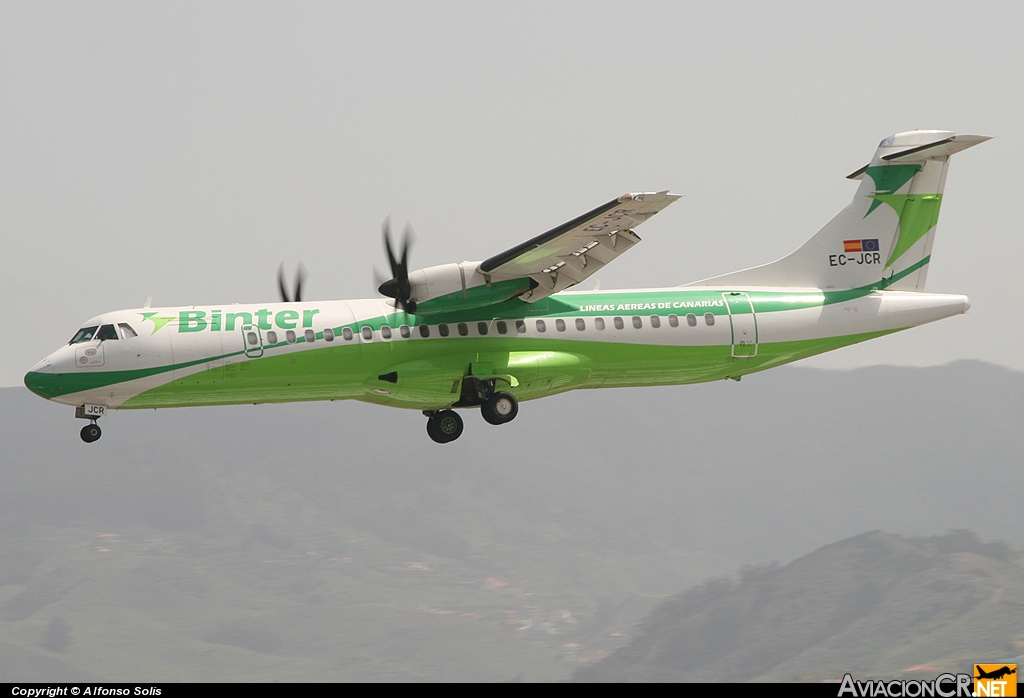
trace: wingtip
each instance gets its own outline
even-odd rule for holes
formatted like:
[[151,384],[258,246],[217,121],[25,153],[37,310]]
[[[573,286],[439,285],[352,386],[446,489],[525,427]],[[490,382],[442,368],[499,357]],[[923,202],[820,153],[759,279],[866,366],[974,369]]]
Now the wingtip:
[[668,189],[656,192],[637,192],[627,193],[619,197],[616,201],[625,202],[634,200],[641,201],[649,200],[652,201],[660,201],[665,200],[672,202],[679,199],[682,195],[671,194]]

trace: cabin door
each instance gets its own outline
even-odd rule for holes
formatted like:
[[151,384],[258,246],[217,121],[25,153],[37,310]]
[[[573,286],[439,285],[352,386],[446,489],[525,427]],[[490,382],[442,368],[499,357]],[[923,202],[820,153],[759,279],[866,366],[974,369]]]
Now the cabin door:
[[258,326],[254,324],[247,324],[242,326],[241,331],[245,355],[250,358],[259,358],[264,354],[263,338],[262,332]]
[[737,358],[751,358],[757,355],[758,338],[756,317],[753,306],[748,295],[741,292],[722,293],[728,309],[732,334],[732,357]]

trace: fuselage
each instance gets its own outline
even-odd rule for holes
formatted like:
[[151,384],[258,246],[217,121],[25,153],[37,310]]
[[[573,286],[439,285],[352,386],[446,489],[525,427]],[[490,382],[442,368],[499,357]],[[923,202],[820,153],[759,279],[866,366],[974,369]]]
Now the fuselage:
[[966,296],[879,290],[875,287],[831,292],[814,289],[754,288],[678,288],[560,293],[531,304],[515,299],[482,309],[419,316],[403,312],[382,299],[133,309],[107,313],[88,320],[74,340],[38,363],[25,377],[26,386],[41,396],[70,405],[95,404],[117,409],[348,399],[429,411],[458,404],[461,383],[468,375],[494,381],[521,401],[581,388],[683,384],[733,378],[967,311]]

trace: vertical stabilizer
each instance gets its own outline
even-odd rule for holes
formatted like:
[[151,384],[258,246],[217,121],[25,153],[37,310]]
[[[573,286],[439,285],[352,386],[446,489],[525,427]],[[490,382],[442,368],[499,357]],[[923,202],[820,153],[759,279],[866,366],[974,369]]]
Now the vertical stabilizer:
[[861,182],[852,202],[798,250],[776,262],[703,280],[689,285],[743,287],[747,286],[846,289],[876,285],[880,288],[914,291],[923,290],[945,183],[949,156],[986,140],[986,136],[958,135],[948,131],[909,131],[882,140],[870,164],[848,176]]

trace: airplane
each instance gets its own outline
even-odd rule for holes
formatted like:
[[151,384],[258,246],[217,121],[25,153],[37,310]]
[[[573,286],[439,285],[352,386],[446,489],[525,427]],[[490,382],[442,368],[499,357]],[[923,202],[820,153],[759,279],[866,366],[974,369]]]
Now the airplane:
[[633,229],[680,198],[666,191],[623,195],[557,227],[482,261],[452,263],[409,271],[409,235],[397,254],[385,224],[384,240],[393,278],[379,285],[380,299],[311,302],[301,300],[302,273],[290,298],[279,270],[282,302],[132,309],[105,313],[86,321],[66,344],[35,365],[24,378],[27,387],[42,397],[75,407],[77,417],[90,421],[80,433],[87,444],[101,438],[97,420],[109,410],[349,399],[423,411],[428,435],[437,444],[456,441],[465,429],[458,408],[478,408],[485,422],[498,426],[516,419],[520,402],[578,389],[683,384],[732,379],[965,312],[971,307],[967,296],[924,292],[950,156],[989,137],[917,129],[883,139],[870,162],[847,177],[860,182],[852,201],[799,249],[774,262],[674,287],[624,290],[570,290],[641,241]]
[[1010,675],[1016,673],[1016,664],[1012,670],[1009,666],[1005,665],[998,669],[988,672],[981,669],[979,665],[975,665],[977,675],[973,678],[978,679],[989,679],[998,680]]

